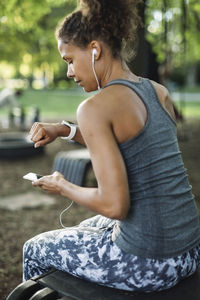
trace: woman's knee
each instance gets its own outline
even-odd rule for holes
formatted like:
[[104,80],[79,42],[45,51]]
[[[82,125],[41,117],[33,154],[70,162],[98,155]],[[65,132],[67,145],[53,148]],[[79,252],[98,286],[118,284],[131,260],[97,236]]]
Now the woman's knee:
[[42,234],[38,234],[40,235],[37,235],[30,239],[25,242],[23,246],[23,251],[24,255],[27,255],[32,256],[38,252],[39,248],[41,248],[42,244],[41,241],[42,243]]
[[32,239],[30,239],[26,241],[23,246],[23,252],[24,254],[28,252],[33,242],[32,243]]

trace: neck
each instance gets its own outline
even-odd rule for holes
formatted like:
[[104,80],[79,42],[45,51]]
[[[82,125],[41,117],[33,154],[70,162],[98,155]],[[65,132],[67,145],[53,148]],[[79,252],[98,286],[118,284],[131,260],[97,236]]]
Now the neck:
[[138,76],[137,76],[131,72],[129,68],[125,62],[120,60],[121,59],[116,60],[112,59],[109,64],[105,64],[106,67],[104,69],[103,76],[101,76],[100,83],[101,87],[103,87],[109,82],[118,78],[130,80],[135,81],[139,81],[139,80]]

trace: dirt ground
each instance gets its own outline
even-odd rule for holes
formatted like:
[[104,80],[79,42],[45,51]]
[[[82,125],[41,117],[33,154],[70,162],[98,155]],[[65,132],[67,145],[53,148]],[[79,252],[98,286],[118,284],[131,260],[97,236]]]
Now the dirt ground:
[[[35,235],[42,232],[54,229],[60,228],[59,219],[59,215],[63,208],[69,205],[70,201],[56,195],[56,201],[54,205],[14,211],[9,211],[5,209],[0,209],[0,299],[4,299],[14,287],[21,283],[22,273],[22,248],[25,241]],[[22,176],[30,171],[43,174],[47,174],[51,173],[54,159],[57,152],[70,150],[81,146],[74,144],[69,144],[58,138],[57,141],[49,145],[45,149],[44,154],[26,159],[8,161],[4,160],[0,160],[0,202],[3,197],[10,195],[15,195],[27,192],[33,191],[37,196],[38,190],[32,187],[30,182],[22,179]],[[198,208],[200,201],[200,186],[199,181],[200,177],[199,173],[200,165],[200,120],[186,120],[183,124],[178,126],[178,133],[180,146],[183,156],[185,166],[188,170],[189,178],[190,182],[193,187],[193,192],[196,198]],[[74,204],[68,213],[64,216],[63,220],[66,226],[71,226],[76,224],[82,220],[94,214],[79,206]],[[90,179],[87,180],[87,185],[93,185],[90,175]]]

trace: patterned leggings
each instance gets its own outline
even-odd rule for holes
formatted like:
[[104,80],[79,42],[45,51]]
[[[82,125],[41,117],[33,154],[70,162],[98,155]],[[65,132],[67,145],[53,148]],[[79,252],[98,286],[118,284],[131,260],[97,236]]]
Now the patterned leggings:
[[24,246],[24,281],[34,276],[42,274],[50,270],[52,267],[69,273],[73,275],[107,286],[132,291],[141,291],[145,292],[158,291],[170,288],[176,284],[182,279],[191,275],[195,272],[200,262],[200,245],[194,248],[188,252],[175,258],[163,259],[144,259],[134,255],[126,253],[119,248],[111,239],[112,231],[115,221],[109,219],[98,215],[82,222],[77,226],[61,229],[40,234],[26,242]]

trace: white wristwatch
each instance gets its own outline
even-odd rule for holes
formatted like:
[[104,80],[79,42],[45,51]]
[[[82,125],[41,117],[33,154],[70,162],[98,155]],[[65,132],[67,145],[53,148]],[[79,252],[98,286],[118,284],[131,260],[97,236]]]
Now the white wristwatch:
[[70,132],[68,136],[64,137],[61,137],[62,139],[67,140],[72,140],[74,137],[76,133],[77,129],[76,124],[68,122],[67,122],[63,120],[61,123],[61,124],[69,127],[70,128]]

